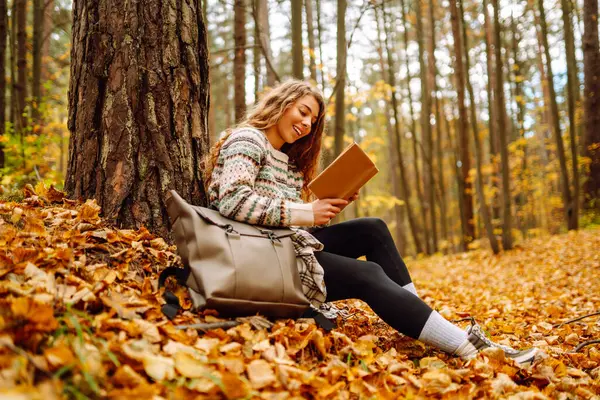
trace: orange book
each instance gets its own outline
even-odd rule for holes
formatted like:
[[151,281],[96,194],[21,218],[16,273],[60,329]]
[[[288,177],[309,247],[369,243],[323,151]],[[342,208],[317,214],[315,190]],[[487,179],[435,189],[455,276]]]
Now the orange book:
[[308,187],[315,195],[318,199],[331,198],[339,198],[347,200],[371,179],[375,175],[379,172],[375,165],[365,152],[361,149],[357,143],[352,143],[326,168],[312,181],[309,183]]

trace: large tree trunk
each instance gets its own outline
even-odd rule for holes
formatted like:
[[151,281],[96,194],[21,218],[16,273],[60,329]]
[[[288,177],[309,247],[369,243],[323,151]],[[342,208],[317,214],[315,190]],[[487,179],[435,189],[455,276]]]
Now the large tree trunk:
[[385,43],[388,65],[388,71],[387,75],[389,84],[392,89],[391,94],[391,98],[394,121],[395,144],[397,148],[398,163],[400,172],[400,181],[402,185],[401,193],[405,204],[410,227],[413,238],[416,253],[422,253],[424,250],[418,235],[418,230],[415,217],[408,201],[410,198],[410,189],[407,178],[401,145],[402,145],[400,127],[400,116],[398,110],[399,107],[395,89],[396,85],[394,72],[396,71],[392,53],[392,48],[390,44],[390,33],[387,24],[386,12],[385,7],[385,3],[382,3],[383,24],[385,36]]
[[561,0],[564,28],[565,46],[566,50],[568,83],[567,86],[567,95],[569,122],[569,132],[573,179],[572,210],[568,224],[573,229],[578,229],[579,204],[579,174],[577,144],[577,137],[576,116],[575,118],[577,93],[579,92],[579,84],[577,76],[577,70],[572,22],[572,17],[570,4],[570,0]]
[[344,147],[345,123],[345,88],[346,66],[346,47],[345,26],[346,0],[337,0],[337,60],[336,75],[335,98],[335,131],[334,154],[336,158],[342,151]]
[[548,35],[543,0],[538,0],[539,18],[542,43],[544,50],[550,104],[551,112],[553,116],[553,134],[557,148],[556,150],[559,159],[562,190],[563,205],[565,213],[565,219],[569,230],[575,229],[572,223],[571,215],[573,211],[573,207],[566,162],[565,152],[559,120],[559,114],[553,78],[554,78],[551,62],[550,52],[548,42]]
[[[465,68],[466,72],[466,83],[470,100],[470,109],[471,125],[474,141],[476,168],[476,189],[482,218],[488,239],[495,255],[499,253],[499,246],[495,236],[488,207],[485,198],[483,186],[482,165],[482,153],[478,127],[475,98],[469,75],[470,71],[470,66],[469,47],[466,27],[464,19],[464,12],[462,0],[458,0],[460,5],[459,9],[460,13],[460,20],[462,28],[462,39],[464,43]],[[457,57],[461,56],[457,54]]]
[[291,2],[292,4],[291,16],[292,24],[291,22],[292,40],[292,75],[297,79],[304,79],[303,71],[304,67],[302,39],[302,12],[303,14],[302,0],[296,0]]
[[39,123],[40,116],[41,90],[42,54],[42,49],[44,29],[44,24],[45,20],[44,15],[44,0],[33,0],[33,39],[32,62],[32,118],[35,124]]
[[591,159],[589,174],[584,188],[585,198],[585,205],[587,209],[594,209],[600,212],[600,95],[600,56],[598,32],[598,0],[584,0],[584,27],[583,44],[584,66],[584,125],[585,145],[584,149],[585,155]]
[[311,79],[315,84],[317,83],[316,62],[315,54],[316,48],[313,21],[313,9],[312,0],[305,0],[305,7],[307,23],[307,32],[309,47],[309,60],[310,58],[309,66]]
[[504,96],[503,67],[501,49],[502,44],[501,37],[501,29],[499,13],[499,4],[498,0],[492,0],[494,11],[494,32],[495,52],[496,102],[496,117],[498,130],[499,148],[501,160],[502,182],[502,222],[502,237],[503,249],[507,250],[512,248],[512,224],[510,184],[509,180],[510,172],[507,143],[507,128],[506,124],[507,120]]
[[470,161],[468,131],[468,121],[467,112],[465,104],[465,74],[462,57],[463,51],[463,47],[457,6],[455,0],[450,0],[451,22],[454,41],[456,72],[456,85],[458,100],[459,118],[458,123],[460,174],[460,187],[459,194],[462,198],[463,209],[462,218],[462,229],[463,233],[462,244],[465,251],[468,249],[468,244],[475,238],[472,191],[472,184],[468,178],[470,167]]
[[187,200],[196,204],[206,203],[200,172],[199,158],[208,150],[207,115],[209,106],[208,55],[205,27],[199,1],[172,1],[154,0],[144,8],[135,3],[125,3],[115,0],[76,0],[73,5],[73,19],[68,127],[70,131],[69,158],[65,188],[73,198],[95,198],[107,218],[124,227],[144,227],[164,237],[168,236],[168,220],[165,205],[168,190],[175,189]]
[[[0,136],[5,135],[5,124],[6,114],[5,110],[6,106],[6,86],[5,71],[6,49],[7,27],[7,20],[8,16],[7,11],[7,0],[0,0],[0,79]],[[5,156],[3,144],[0,141],[0,168],[4,168],[5,164]]]
[[246,10],[245,6],[246,0],[235,0],[234,7],[234,43],[235,47],[234,66],[234,97],[235,119],[236,123],[242,120],[246,112],[245,84],[246,78],[245,70],[246,66],[246,41],[247,37],[246,30]]

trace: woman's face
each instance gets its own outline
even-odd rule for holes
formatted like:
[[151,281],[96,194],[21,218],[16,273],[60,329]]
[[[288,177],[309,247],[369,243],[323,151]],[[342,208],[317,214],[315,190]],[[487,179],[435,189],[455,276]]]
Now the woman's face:
[[278,135],[283,139],[283,142],[291,144],[301,138],[310,134],[312,125],[316,122],[319,111],[319,105],[316,99],[311,95],[306,95],[295,102],[286,110],[276,125]]

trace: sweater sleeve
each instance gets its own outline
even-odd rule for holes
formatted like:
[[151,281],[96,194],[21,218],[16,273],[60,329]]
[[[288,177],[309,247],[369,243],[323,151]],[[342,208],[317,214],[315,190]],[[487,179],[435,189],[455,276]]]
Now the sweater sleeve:
[[255,190],[255,182],[268,151],[265,143],[266,139],[261,132],[250,130],[244,130],[231,135],[221,149],[223,168],[219,178],[219,211],[224,217],[251,224],[270,226],[289,226],[307,223],[307,213],[301,209],[306,207],[301,203],[295,203],[282,198],[274,198],[258,195]]

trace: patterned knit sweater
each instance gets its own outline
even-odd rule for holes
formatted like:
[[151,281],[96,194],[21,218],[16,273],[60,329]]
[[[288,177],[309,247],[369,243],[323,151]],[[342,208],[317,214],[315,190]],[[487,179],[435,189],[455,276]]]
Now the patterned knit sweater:
[[324,281],[324,271],[314,255],[314,251],[321,251],[324,245],[305,230],[292,227],[315,225],[312,204],[302,202],[301,193],[303,182],[303,176],[291,166],[287,155],[273,148],[266,136],[259,130],[245,127],[234,130],[221,147],[208,189],[209,207],[217,210],[225,217],[250,224],[283,227],[291,227],[295,233],[292,238],[297,259],[297,266],[302,286],[303,292],[313,307],[318,308],[327,318],[335,318],[339,311],[329,303],[324,304],[327,294]]
[[264,133],[252,128],[237,128],[223,144],[213,171],[208,191],[210,207],[218,210],[225,217],[250,224],[285,227],[294,226],[312,226],[314,222],[312,205],[303,203],[301,196],[303,177],[301,173],[293,169],[288,163],[288,155],[273,148]]

